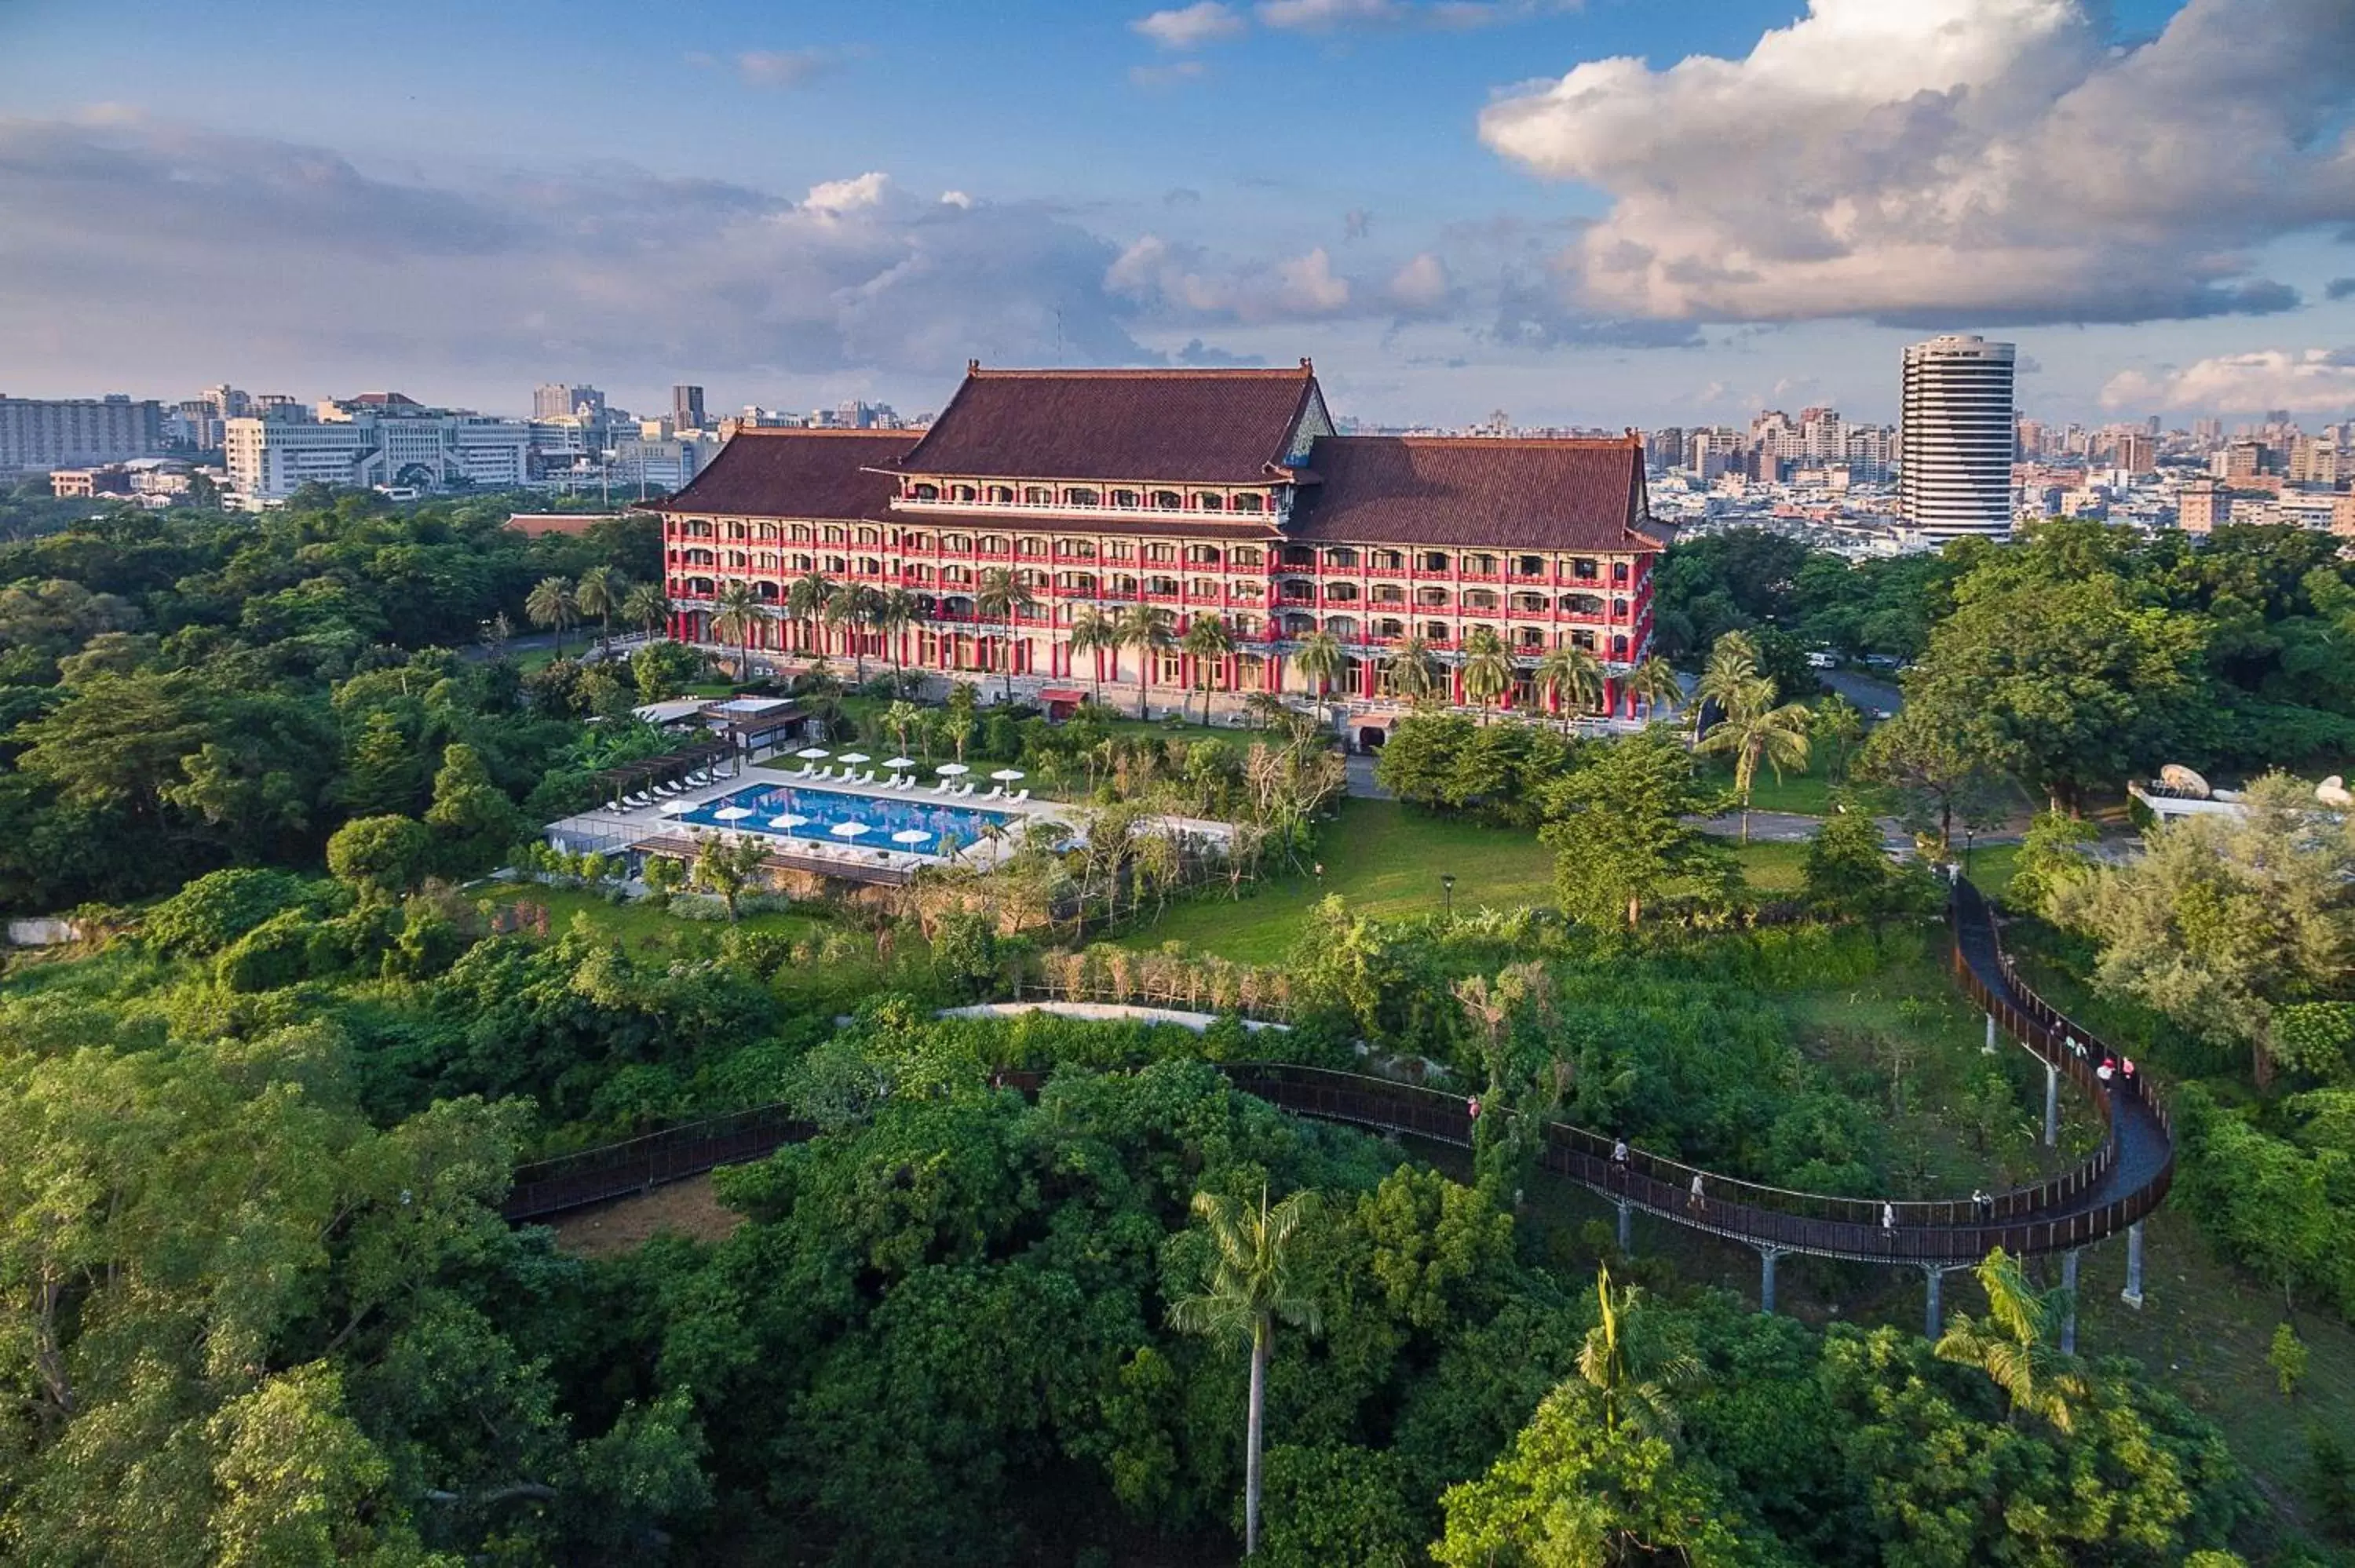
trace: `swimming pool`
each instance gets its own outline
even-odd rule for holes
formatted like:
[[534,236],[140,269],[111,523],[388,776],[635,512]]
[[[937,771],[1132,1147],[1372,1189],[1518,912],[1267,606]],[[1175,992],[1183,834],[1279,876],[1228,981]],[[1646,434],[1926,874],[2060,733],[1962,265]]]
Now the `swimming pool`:
[[[986,825],[1007,831],[1019,824],[1017,815],[951,803],[918,791],[902,798],[859,795],[777,783],[741,789],[714,798],[676,817],[677,821],[777,837],[789,837],[838,843],[853,841],[862,847],[929,854],[943,853],[943,836],[952,835],[960,848],[983,841]],[[832,831],[838,823],[864,822],[870,831],[856,835],[838,835]],[[922,842],[895,842],[893,835],[914,830],[931,835]],[[774,820],[791,815],[805,819],[804,822],[780,827]],[[721,817],[720,811],[749,810],[751,815]]]

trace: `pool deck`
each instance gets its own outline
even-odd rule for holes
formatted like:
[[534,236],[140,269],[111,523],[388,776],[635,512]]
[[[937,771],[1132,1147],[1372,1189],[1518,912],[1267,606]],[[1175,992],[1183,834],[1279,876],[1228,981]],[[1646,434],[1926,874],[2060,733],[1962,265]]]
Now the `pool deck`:
[[[751,765],[707,785],[690,787],[653,805],[616,813],[608,803],[548,825],[544,837],[579,850],[648,849],[663,853],[688,853],[703,837],[737,837],[735,831],[684,821],[663,806],[698,807],[750,788],[796,788],[914,806],[953,806],[1075,827],[1070,808],[1059,801],[986,800],[987,789],[953,797],[935,794],[930,781],[904,790],[883,788],[880,775],[873,786],[798,777],[796,769],[774,762]],[[851,880],[877,880],[860,873],[898,873],[900,881],[922,867],[949,864],[948,857],[837,838],[815,839],[752,831],[745,834],[778,845],[779,858],[799,869],[844,874]],[[1011,842],[981,841],[960,847],[957,863],[986,869],[1015,850]]]

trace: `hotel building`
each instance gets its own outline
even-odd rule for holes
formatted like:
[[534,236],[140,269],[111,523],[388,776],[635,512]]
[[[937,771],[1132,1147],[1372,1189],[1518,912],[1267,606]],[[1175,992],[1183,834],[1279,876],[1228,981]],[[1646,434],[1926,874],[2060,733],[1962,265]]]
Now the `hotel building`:
[[[1643,441],[1337,435],[1311,366],[1295,369],[1027,371],[970,367],[959,389],[928,430],[741,429],[691,485],[660,503],[674,637],[715,647],[713,599],[739,579],[776,613],[757,627],[752,644],[780,661],[867,658],[970,679],[1010,671],[1018,688],[1053,706],[1075,703],[1093,682],[1134,687],[1145,655],[1167,706],[1199,684],[1217,694],[1315,693],[1295,661],[1302,637],[1328,632],[1345,655],[1328,695],[1352,714],[1353,730],[1383,729],[1392,711],[1386,655],[1411,636],[1423,639],[1461,703],[1460,649],[1474,628],[1491,628],[1514,654],[1517,707],[1550,707],[1532,691],[1534,667],[1551,647],[1590,648],[1608,674],[1601,712],[1628,713],[1622,681],[1650,642],[1654,568],[1669,532],[1648,515]],[[1204,614],[1224,620],[1235,649],[1201,671],[1181,648],[1077,652],[1069,644],[1073,617],[1090,607],[1114,617],[1141,603],[1165,609],[1174,637]],[[920,618],[891,632],[812,624],[783,614],[792,584],[807,576],[914,595]],[[1007,569],[1037,601],[1007,626],[979,614],[978,587],[993,567]]]

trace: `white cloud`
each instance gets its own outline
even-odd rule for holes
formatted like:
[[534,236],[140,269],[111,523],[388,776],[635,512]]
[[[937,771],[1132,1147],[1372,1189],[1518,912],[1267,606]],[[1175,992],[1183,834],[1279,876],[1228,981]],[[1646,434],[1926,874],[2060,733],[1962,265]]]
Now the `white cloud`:
[[969,208],[974,206],[974,199],[963,190],[951,189],[943,192],[938,199],[943,205],[962,208]]
[[1308,32],[1328,32],[1353,26],[1394,24],[1407,19],[1412,13],[1401,0],[1263,0],[1256,8],[1261,23],[1271,28]]
[[1236,37],[1247,30],[1246,21],[1231,6],[1217,0],[1199,0],[1195,4],[1178,8],[1156,11],[1131,24],[1132,29],[1167,49],[1188,50]]
[[836,216],[880,205],[890,186],[890,176],[883,172],[871,171],[851,178],[820,183],[810,189],[803,205],[810,210]]
[[1354,297],[1351,281],[1333,271],[1329,253],[1322,247],[1267,267],[1213,267],[1199,248],[1148,234],[1132,244],[1107,268],[1103,283],[1110,292],[1136,302],[1165,316],[1188,320],[1223,320],[1249,323],[1335,315],[1347,310]]
[[1481,138],[1497,152],[1539,174],[1599,187],[1612,205],[1573,244],[1563,271],[1573,299],[1589,311],[1668,318],[1766,320],[1859,314],[1909,321],[2137,320],[2286,308],[2296,295],[2251,273],[2251,251],[2267,239],[2355,214],[2355,156],[2342,118],[2355,100],[2355,7],[2343,0],[2190,0],[2156,40],[2115,48],[2080,0],[1812,0],[1806,17],[1764,35],[1745,59],[1695,56],[1661,70],[1629,57],[1585,62],[1557,79],[1509,90],[1481,115]]
[[[783,90],[797,88],[831,69],[835,62],[829,54],[815,48],[741,51],[730,60],[740,79],[748,86]],[[707,67],[718,64],[713,56],[698,52],[686,57],[691,64]]]
[[2211,357],[2185,366],[2149,373],[2130,370],[2113,376],[2103,387],[2101,397],[2105,408],[2150,411],[2235,412],[2286,408],[2295,414],[2340,415],[2355,411],[2355,349],[2328,350],[2316,348],[2298,351],[2274,349]]
[[1401,310],[1413,313],[1429,313],[1446,303],[1452,288],[1447,270],[1438,256],[1425,251],[1411,260],[1391,280],[1387,289],[1388,300]]

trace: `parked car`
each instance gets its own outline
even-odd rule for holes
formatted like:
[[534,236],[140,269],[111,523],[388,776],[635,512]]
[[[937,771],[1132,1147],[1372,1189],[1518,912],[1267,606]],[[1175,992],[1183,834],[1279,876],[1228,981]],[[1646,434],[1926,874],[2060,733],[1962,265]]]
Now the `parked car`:
[[1809,652],[1806,656],[1806,664],[1810,669],[1824,670],[1835,669],[1838,664],[1838,660],[1834,654],[1826,651]]

